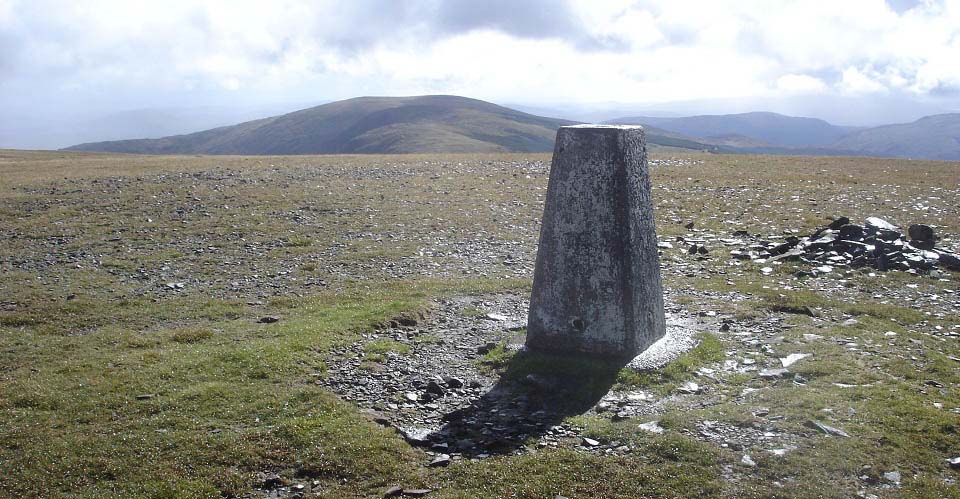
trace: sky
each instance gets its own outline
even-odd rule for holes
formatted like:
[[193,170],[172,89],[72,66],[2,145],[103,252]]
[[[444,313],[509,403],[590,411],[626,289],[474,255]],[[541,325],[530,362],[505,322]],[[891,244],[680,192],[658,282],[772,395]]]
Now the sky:
[[960,0],[722,0],[700,1],[670,0],[276,0],[270,1],[0,0],[0,118],[0,147],[60,147],[88,133],[94,141],[124,133],[150,133],[149,121],[195,123],[188,116],[228,120],[364,95],[455,94],[566,115],[615,117],[619,113],[699,114],[768,110],[827,119],[838,124],[866,125],[911,120],[927,114],[960,110]]

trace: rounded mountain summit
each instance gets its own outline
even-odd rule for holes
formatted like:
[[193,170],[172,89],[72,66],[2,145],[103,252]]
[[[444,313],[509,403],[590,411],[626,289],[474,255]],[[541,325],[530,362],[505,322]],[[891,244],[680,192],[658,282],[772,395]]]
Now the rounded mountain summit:
[[360,97],[326,104],[286,114],[189,134],[152,139],[125,140],[89,143],[72,146],[66,150],[152,154],[217,154],[262,155],[379,153],[440,153],[523,152],[548,152],[552,150],[557,127],[575,122],[532,115],[476,99],[445,95],[408,97]]

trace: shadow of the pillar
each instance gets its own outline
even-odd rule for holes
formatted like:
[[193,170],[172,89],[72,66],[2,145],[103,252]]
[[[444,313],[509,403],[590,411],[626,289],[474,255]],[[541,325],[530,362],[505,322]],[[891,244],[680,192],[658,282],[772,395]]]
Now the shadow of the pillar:
[[550,432],[567,417],[585,413],[607,394],[617,379],[618,374],[629,360],[587,359],[535,352],[521,351],[514,355],[496,384],[490,390],[468,406],[443,415],[444,425],[425,440],[434,448],[446,452],[458,452],[468,457],[480,455],[508,454]]

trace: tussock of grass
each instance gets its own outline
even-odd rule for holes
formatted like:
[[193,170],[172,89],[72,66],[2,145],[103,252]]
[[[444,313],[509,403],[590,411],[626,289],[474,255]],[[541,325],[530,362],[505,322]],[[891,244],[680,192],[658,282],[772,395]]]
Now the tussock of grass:
[[849,314],[859,316],[869,316],[881,319],[891,320],[903,324],[913,324],[918,323],[926,319],[926,316],[921,312],[917,310],[900,306],[867,301],[863,301],[856,303],[846,303],[837,307],[842,311]]
[[28,314],[20,313],[0,313],[0,326],[11,327],[18,327],[34,325],[39,321],[37,319]]
[[400,354],[405,354],[409,353],[411,347],[407,344],[391,339],[385,338],[381,338],[366,344],[364,347],[365,352],[372,354],[385,354],[389,352],[392,352]]
[[314,242],[311,238],[299,236],[293,236],[288,238],[286,242],[286,246],[295,247],[307,247],[312,246]]
[[364,345],[364,357],[365,361],[377,363],[385,361],[389,352],[403,355],[409,353],[411,349],[410,345],[388,338],[380,338]]
[[213,331],[206,328],[183,328],[175,331],[172,336],[173,341],[180,343],[196,343],[204,340],[213,337]]
[[481,357],[479,360],[481,370],[489,373],[494,372],[499,372],[506,368],[509,363],[513,358],[517,351],[507,349],[505,344],[500,343]]

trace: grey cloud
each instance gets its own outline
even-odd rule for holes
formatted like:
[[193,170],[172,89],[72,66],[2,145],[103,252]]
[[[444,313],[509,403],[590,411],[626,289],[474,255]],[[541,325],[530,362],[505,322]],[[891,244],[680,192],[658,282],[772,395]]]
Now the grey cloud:
[[886,0],[886,4],[894,11],[899,14],[902,14],[907,11],[923,4],[924,2],[921,0]]
[[348,2],[336,2],[335,6],[329,10],[321,8],[315,13],[316,19],[313,27],[318,41],[326,46],[354,55],[372,46],[383,43],[389,43],[422,31],[422,19],[432,10],[430,2],[385,2],[374,0],[355,0]]
[[449,0],[442,3],[437,13],[436,21],[439,29],[449,33],[453,33],[485,28],[498,30],[518,37],[531,38],[562,38],[581,35],[582,28],[565,2],[546,0],[536,0],[519,2],[511,0],[490,0],[486,1],[464,0]]
[[627,50],[628,45],[625,41],[616,37],[597,37],[589,33],[576,14],[570,8],[568,2],[556,0],[528,0],[524,1],[506,0],[446,0],[441,3],[433,21],[435,29],[444,34],[454,34],[479,29],[491,29],[520,38],[535,39],[560,39],[570,42],[581,50],[592,51],[610,50],[615,51]]
[[[18,58],[20,51],[19,47],[20,41],[18,38],[7,33],[0,32],[0,74],[10,74],[16,66],[15,58]],[[3,77],[0,77],[0,81],[2,81]]]
[[936,86],[929,90],[929,94],[934,97],[943,98],[953,98],[960,97],[960,85],[950,84],[943,82],[939,82]]
[[664,23],[660,23],[659,27],[666,40],[666,44],[679,46],[692,45],[697,41],[698,33],[694,28],[689,26],[675,25]]
[[830,67],[826,68],[823,68],[808,70],[803,73],[823,81],[827,86],[832,86],[840,82],[843,76],[843,72],[837,68]]
[[627,42],[616,37],[592,36],[566,1],[559,0],[428,0],[397,2],[386,2],[375,0],[356,0],[337,3],[331,10],[318,11],[314,29],[317,34],[317,41],[346,55],[359,56],[369,47],[403,41],[426,44],[436,40],[480,29],[489,29],[519,38],[532,39],[557,39],[566,41],[583,51],[622,51],[628,48]]
[[[478,29],[492,29],[515,37],[531,39],[562,39],[585,51],[622,51],[629,48],[626,42],[616,37],[592,36],[565,0],[483,0],[413,0],[407,1],[353,0],[349,2],[316,2],[305,26],[291,33],[272,33],[278,38],[275,48],[251,47],[244,55],[268,65],[279,64],[287,54],[305,46],[316,45],[348,57],[363,57],[372,46],[405,43],[426,46],[439,39]],[[0,65],[4,70],[0,76],[0,81],[13,77],[14,73],[45,74],[52,78],[63,78],[75,73],[112,67],[124,71],[151,65],[174,64],[181,51],[218,42],[215,25],[206,9],[195,7],[186,12],[184,22],[176,33],[125,40],[123,46],[101,46],[96,43],[99,34],[85,32],[82,23],[76,23],[67,9],[48,16],[51,6],[46,1],[20,3],[17,14],[20,26],[0,27]],[[55,53],[55,57],[42,57],[44,50]],[[35,65],[24,62],[40,58],[42,63]]]
[[386,2],[375,0],[356,0],[352,2],[339,3],[330,11],[318,12],[317,30],[324,43],[348,54],[356,54],[373,45],[390,43],[400,40],[411,40],[421,43],[481,29],[489,29],[519,38],[534,39],[561,39],[571,43],[581,50],[623,50],[628,47],[624,41],[614,37],[593,37],[565,0],[428,0],[397,2]]

